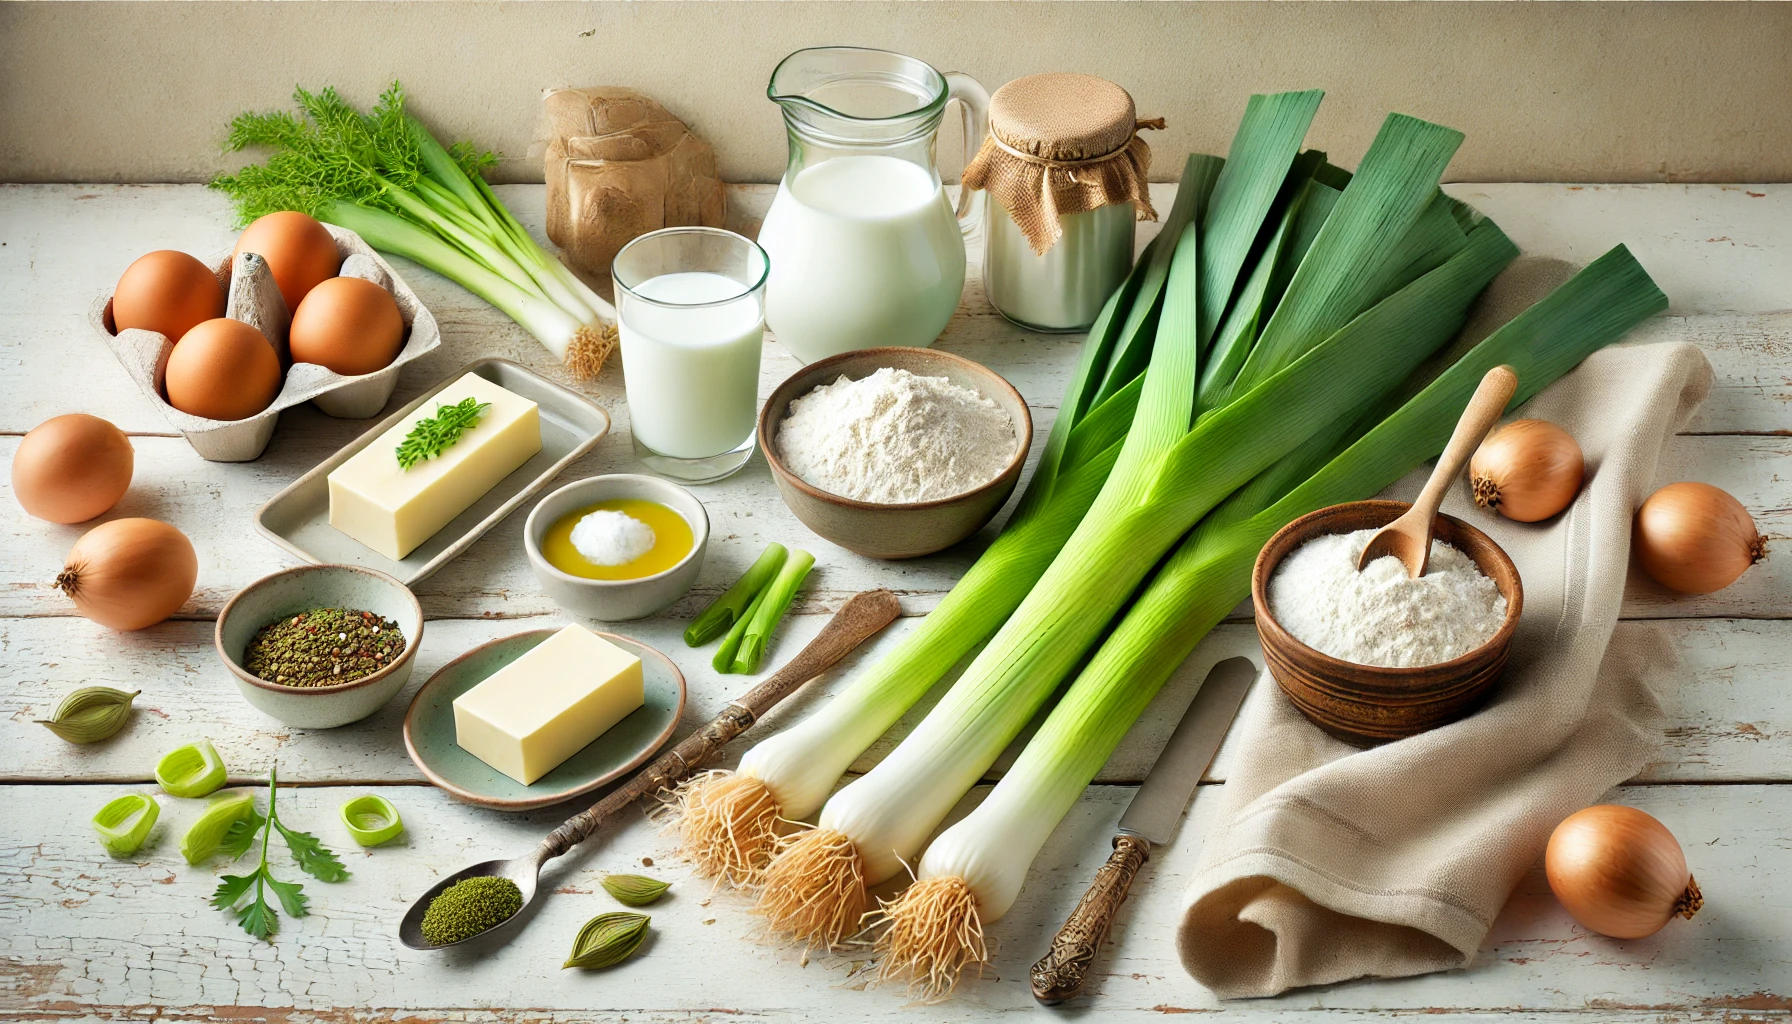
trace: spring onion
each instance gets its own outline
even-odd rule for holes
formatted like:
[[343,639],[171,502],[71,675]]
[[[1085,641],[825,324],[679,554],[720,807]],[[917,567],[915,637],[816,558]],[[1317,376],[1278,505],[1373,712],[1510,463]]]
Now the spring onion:
[[930,843],[919,865],[918,882],[883,910],[894,925],[883,936],[883,973],[917,980],[928,996],[948,992],[960,969],[983,959],[981,927],[1009,910],[1039,849],[1165,681],[1201,639],[1248,593],[1251,569],[1261,545],[1287,522],[1321,507],[1371,496],[1441,450],[1480,377],[1493,366],[1510,363],[1520,376],[1517,406],[1596,350],[1667,306],[1666,299],[1622,246],[1591,264],[1561,288],[1498,330],[1356,442],[1276,501],[1259,494],[1260,510],[1243,519],[1202,522],[1159,570],[985,802]]
[[167,752],[158,762],[154,772],[156,780],[163,790],[172,796],[186,798],[202,797],[213,793],[225,783],[227,774],[220,757],[209,740],[202,739]]
[[775,579],[765,588],[764,597],[748,622],[731,667],[734,673],[751,674],[757,672],[769,639],[793,602],[797,592],[814,564],[814,556],[800,549],[791,551]]
[[92,817],[92,822],[103,846],[115,857],[129,857],[142,847],[159,816],[159,806],[153,797],[142,793],[129,793],[108,802]]
[[232,152],[259,146],[274,150],[268,161],[217,178],[210,184],[230,196],[243,224],[274,211],[297,210],[353,231],[377,249],[412,260],[456,282],[510,316],[580,377],[595,376],[615,342],[615,310],[561,263],[543,251],[479,175],[498,158],[464,143],[447,150],[405,109],[405,93],[395,82],[366,115],[345,102],[331,87],[318,92],[294,91],[301,116],[285,112],[239,114],[230,124],[226,145]]
[[[1120,456],[1097,501],[1025,600],[926,719],[878,766],[828,799],[815,832],[793,841],[766,869],[767,890],[806,904],[843,906],[856,901],[856,879],[875,884],[900,872],[948,812],[1050,697],[1162,555],[1212,506],[1356,405],[1363,394],[1377,394],[1396,384],[1461,326],[1470,302],[1515,254],[1509,244],[1481,246],[1359,313],[1365,292],[1345,271],[1309,267],[1319,253],[1347,268],[1378,268],[1431,201],[1447,155],[1461,139],[1459,132],[1391,114],[1332,216],[1355,209],[1342,232],[1323,227],[1275,316],[1293,304],[1300,315],[1283,318],[1292,363],[1229,404],[1194,418],[1198,343],[1196,315],[1201,222],[1193,219],[1177,240],[1157,338],[1134,418]],[[1278,139],[1279,153],[1246,162],[1235,154],[1221,176],[1237,171],[1283,178],[1294,163],[1296,145]],[[1381,217],[1360,210],[1366,201],[1379,205]],[[1215,205],[1208,216],[1223,223],[1226,213]],[[849,856],[838,838],[851,840]]]
[[745,611],[752,601],[778,573],[788,553],[783,545],[773,542],[735,583],[700,612],[687,627],[683,637],[689,647],[700,647],[726,632],[745,617]]

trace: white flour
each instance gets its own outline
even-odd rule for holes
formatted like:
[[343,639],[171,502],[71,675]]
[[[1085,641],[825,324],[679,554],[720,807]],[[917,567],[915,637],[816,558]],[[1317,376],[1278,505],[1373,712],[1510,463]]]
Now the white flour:
[[952,384],[947,378],[924,376],[885,367],[856,382],[843,376],[791,402],[776,438],[779,456],[790,471],[815,487],[843,497],[878,503],[907,503],[946,498],[974,489],[998,477],[1012,460],[1018,443],[1015,427],[1005,410],[975,391]]
[[1411,580],[1403,564],[1393,556],[1380,557],[1359,573],[1355,565],[1374,530],[1316,537],[1285,557],[1271,579],[1268,594],[1274,620],[1303,644],[1328,655],[1356,664],[1391,667],[1420,667],[1452,660],[1486,643],[1500,630],[1508,606],[1493,580],[1482,574],[1466,553],[1434,539],[1426,575]]

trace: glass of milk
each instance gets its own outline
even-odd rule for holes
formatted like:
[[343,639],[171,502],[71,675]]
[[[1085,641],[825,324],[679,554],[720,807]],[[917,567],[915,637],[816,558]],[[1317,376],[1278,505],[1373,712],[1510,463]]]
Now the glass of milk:
[[632,240],[611,263],[627,397],[636,456],[653,471],[686,482],[701,483],[722,479],[746,464],[754,449],[768,257],[752,240],[727,230],[703,227],[678,227],[651,232]]

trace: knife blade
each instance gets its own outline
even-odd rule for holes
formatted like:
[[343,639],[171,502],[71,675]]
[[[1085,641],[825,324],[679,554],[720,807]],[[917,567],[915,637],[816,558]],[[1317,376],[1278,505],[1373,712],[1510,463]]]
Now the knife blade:
[[1120,820],[1111,855],[1052,942],[1048,953],[1031,967],[1031,985],[1037,1001],[1053,1006],[1075,996],[1080,990],[1136,874],[1149,857],[1151,846],[1166,843],[1227,733],[1258,670],[1250,660],[1239,656],[1214,665]]
[[1144,838],[1154,845],[1167,844],[1200,780],[1216,754],[1258,670],[1249,659],[1239,657],[1220,662],[1213,667],[1120,820],[1119,830]]

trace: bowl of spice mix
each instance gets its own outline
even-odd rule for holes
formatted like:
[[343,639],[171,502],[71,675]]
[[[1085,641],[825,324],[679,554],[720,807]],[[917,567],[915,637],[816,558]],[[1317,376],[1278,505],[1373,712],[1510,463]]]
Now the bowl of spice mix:
[[213,640],[219,654],[249,704],[287,725],[303,728],[334,728],[366,718],[392,699],[409,680],[423,633],[423,611],[411,591],[389,574],[358,566],[325,564],[294,567],[256,580],[233,597],[218,617]]
[[1473,712],[1487,699],[1503,671],[1523,603],[1521,576],[1509,556],[1486,534],[1452,515],[1438,515],[1426,574],[1414,580],[1395,556],[1383,556],[1358,572],[1357,561],[1371,535],[1411,507],[1405,502],[1376,500],[1340,504],[1305,515],[1280,530],[1260,550],[1252,576],[1252,601],[1267,668],[1299,710],[1328,733],[1360,746],[1380,744],[1436,728]]
[[937,350],[906,347],[879,347],[848,352],[811,363],[774,389],[759,415],[758,439],[784,502],[803,523],[824,538],[862,555],[887,559],[911,558],[937,552],[974,534],[994,517],[1017,486],[1032,439],[1031,412],[1019,392],[1001,376],[970,359]]

